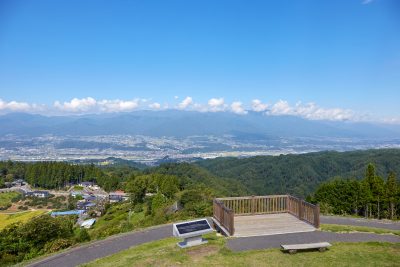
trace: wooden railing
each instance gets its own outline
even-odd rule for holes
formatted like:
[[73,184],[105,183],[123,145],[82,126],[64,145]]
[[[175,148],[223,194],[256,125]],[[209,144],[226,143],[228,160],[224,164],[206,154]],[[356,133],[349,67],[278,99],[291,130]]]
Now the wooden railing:
[[288,212],[301,220],[303,220],[313,225],[314,227],[319,228],[320,224],[319,216],[320,212],[319,204],[315,205],[304,201],[304,200],[288,195]]
[[319,215],[320,211],[318,205],[314,205],[303,200],[289,195],[275,195],[271,196],[261,196],[239,197],[231,197],[214,199],[213,210],[213,217],[228,231],[230,235],[234,235],[234,216],[252,215],[261,214],[289,213],[300,219],[309,223],[318,228],[320,227]]
[[253,215],[258,214],[279,213],[283,213],[287,212],[287,195],[277,195],[273,196],[262,196],[240,197],[222,198],[217,200],[222,201],[224,205],[228,208],[233,210],[235,215]]
[[223,202],[217,199],[214,199],[213,204],[213,216],[228,232],[231,237],[234,233],[234,212],[233,210],[226,207]]

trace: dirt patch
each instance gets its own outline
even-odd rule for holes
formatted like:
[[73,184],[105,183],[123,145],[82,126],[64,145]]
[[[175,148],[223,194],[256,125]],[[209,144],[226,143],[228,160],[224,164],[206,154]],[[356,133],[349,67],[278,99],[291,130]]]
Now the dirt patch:
[[217,246],[200,246],[198,247],[189,249],[187,252],[187,254],[193,261],[197,261],[207,256],[209,256],[218,253],[219,249],[219,247]]

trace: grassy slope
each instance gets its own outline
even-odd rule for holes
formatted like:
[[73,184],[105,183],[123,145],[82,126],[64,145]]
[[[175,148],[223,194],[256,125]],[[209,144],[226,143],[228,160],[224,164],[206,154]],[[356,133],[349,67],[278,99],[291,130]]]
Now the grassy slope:
[[47,211],[40,210],[36,210],[38,211],[30,211],[22,212],[11,214],[0,213],[0,230],[4,229],[7,226],[13,223],[21,222],[25,222],[32,218],[40,215],[46,212]]
[[380,243],[373,242],[365,243],[334,243],[330,250],[323,253],[316,251],[304,252],[300,252],[294,255],[283,253],[278,249],[258,250],[243,252],[231,252],[224,246],[225,238],[217,237],[214,235],[208,235],[209,244],[187,249],[181,249],[176,246],[177,239],[171,238],[141,245],[84,265],[96,267],[109,266],[115,267],[122,266],[236,266],[344,266],[397,266],[400,261],[400,244]]
[[21,193],[15,192],[7,192],[5,193],[0,193],[0,207],[4,207],[8,205],[9,204],[11,204],[11,200],[19,195]]
[[359,226],[342,225],[328,224],[322,224],[321,226],[321,230],[325,231],[336,232],[346,232],[344,233],[353,232],[364,232],[368,233],[385,234],[392,234],[399,235],[400,237],[400,230],[394,230],[378,228]]
[[108,213],[97,220],[93,228],[89,232],[92,238],[98,238],[105,237],[110,235],[128,231],[141,226],[145,218],[143,211],[138,213],[132,212],[129,223],[131,225],[127,225],[128,221],[128,213],[130,205],[129,203],[123,203],[114,205],[106,212]]

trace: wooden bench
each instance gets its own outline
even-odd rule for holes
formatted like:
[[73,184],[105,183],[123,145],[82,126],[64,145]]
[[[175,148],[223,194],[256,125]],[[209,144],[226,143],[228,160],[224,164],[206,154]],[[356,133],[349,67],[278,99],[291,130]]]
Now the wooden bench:
[[291,254],[293,254],[297,252],[297,250],[316,249],[317,249],[321,252],[325,251],[327,248],[331,246],[331,244],[327,242],[323,242],[319,243],[315,243],[301,244],[281,245],[282,249],[282,250],[287,251]]

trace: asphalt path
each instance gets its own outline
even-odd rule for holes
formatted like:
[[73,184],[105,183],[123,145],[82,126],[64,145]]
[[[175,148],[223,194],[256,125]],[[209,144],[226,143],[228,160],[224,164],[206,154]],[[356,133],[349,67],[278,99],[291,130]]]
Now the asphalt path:
[[[70,267],[75,266],[108,256],[137,245],[162,239],[172,236],[172,224],[149,228],[142,231],[132,232],[110,237],[106,239],[94,242],[67,250],[63,252],[29,264],[30,267],[56,267]],[[239,251],[256,249],[279,248],[281,244],[291,244],[320,242],[324,241],[331,242],[365,242],[369,241],[388,242],[400,242],[400,236],[392,235],[381,235],[370,233],[337,233],[316,231],[312,232],[287,234],[264,236],[237,238],[231,238],[227,240],[227,247],[234,251]],[[361,219],[345,217],[331,216],[321,216],[321,223],[330,224],[334,224],[364,226],[396,230],[400,230],[400,223],[395,222]]]
[[279,248],[283,244],[301,244],[305,243],[328,242],[366,242],[370,241],[387,242],[394,242],[392,243],[400,242],[400,236],[392,235],[382,235],[370,233],[338,233],[328,232],[317,231],[313,232],[298,233],[275,235],[238,238],[232,238],[227,241],[227,247],[234,251],[241,251],[258,249]]
[[379,228],[393,230],[400,230],[400,222],[397,222],[386,220],[367,219],[361,218],[344,217],[336,216],[320,216],[320,222],[323,224],[333,224],[346,225],[361,226]]
[[48,267],[52,266],[63,267],[70,267],[75,266],[108,256],[137,245],[162,239],[172,236],[172,225],[163,225],[163,226],[151,228],[141,231],[124,234],[115,236],[102,240],[90,243],[90,244],[70,249],[61,253],[38,261],[30,264],[27,266],[35,267],[33,266]]

